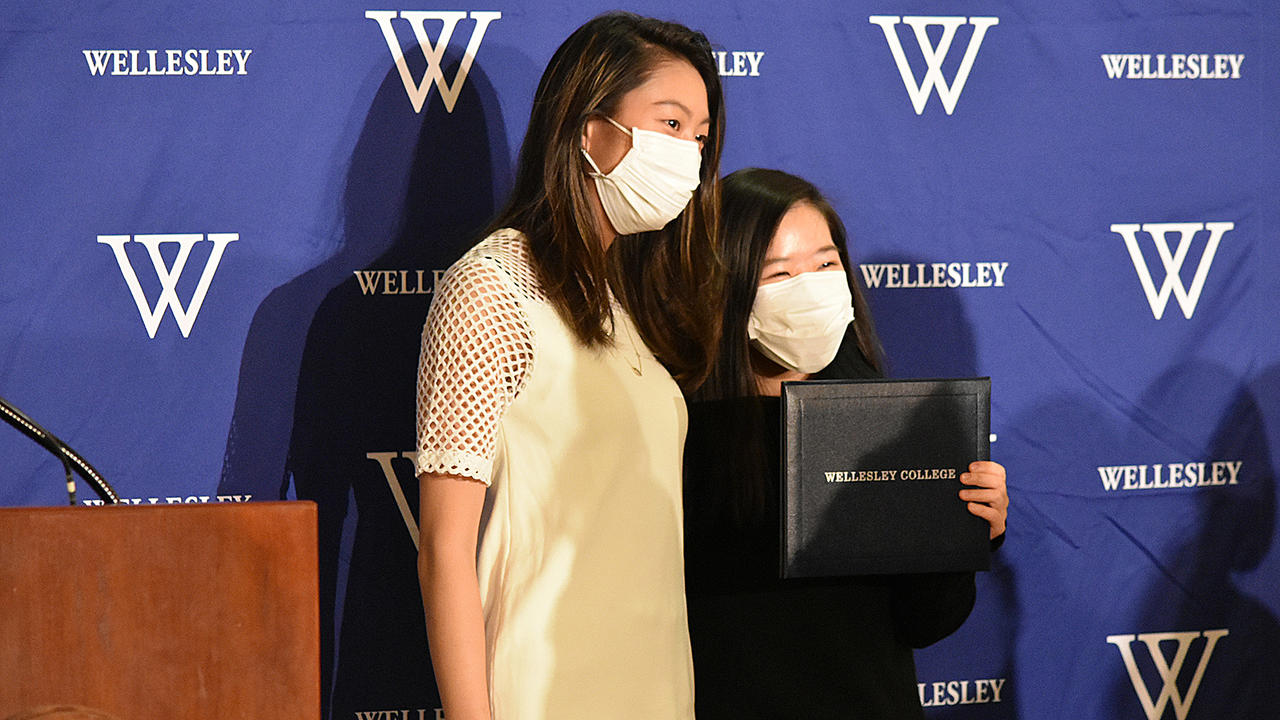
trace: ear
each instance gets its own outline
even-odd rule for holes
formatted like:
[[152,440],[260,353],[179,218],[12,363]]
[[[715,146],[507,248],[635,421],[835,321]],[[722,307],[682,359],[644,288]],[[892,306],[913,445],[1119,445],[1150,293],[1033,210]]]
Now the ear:
[[582,133],[582,145],[602,173],[609,173],[615,168],[630,147],[630,139],[611,125],[608,121],[597,115],[593,115],[585,121]]
[[581,141],[582,146],[588,153],[592,153],[593,149],[599,150],[600,135],[603,129],[600,126],[604,121],[593,114],[584,122]]

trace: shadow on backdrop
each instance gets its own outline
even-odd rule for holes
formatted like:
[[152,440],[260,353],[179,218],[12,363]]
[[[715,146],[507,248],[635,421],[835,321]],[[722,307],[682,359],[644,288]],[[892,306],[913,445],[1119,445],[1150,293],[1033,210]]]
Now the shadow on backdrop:
[[[1236,484],[1230,484],[1230,472],[1223,470],[1222,485],[1146,491],[1152,501],[1150,511],[1173,537],[1164,548],[1144,548],[1159,561],[1146,572],[1137,627],[1116,629],[1114,634],[1179,633],[1186,637],[1162,641],[1158,647],[1173,669],[1183,642],[1189,643],[1176,679],[1176,697],[1190,704],[1191,717],[1268,717],[1280,706],[1280,622],[1271,608],[1241,588],[1235,577],[1255,571],[1268,555],[1274,539],[1276,516],[1276,475],[1259,398],[1280,382],[1280,365],[1265,370],[1251,386],[1246,386],[1225,367],[1199,359],[1177,366],[1160,377],[1146,392],[1141,407],[1153,417],[1172,422],[1172,426],[1147,429],[1169,439],[1171,454],[1165,462],[1207,462],[1207,475],[1212,476],[1212,462],[1240,462]],[[1151,707],[1147,710],[1118,650],[1111,648],[1116,680],[1109,702],[1114,712],[1140,717],[1183,717],[1171,695],[1163,709],[1159,700],[1164,685],[1149,646],[1136,638],[1129,643],[1134,661],[1146,687]],[[1226,389],[1229,399],[1213,433],[1205,445],[1180,437],[1175,419]],[[1204,654],[1210,641],[1202,632],[1224,630],[1207,659]],[[1140,545],[1144,535],[1134,531],[1129,539]],[[1130,518],[1108,518],[1119,526]]]
[[[343,239],[337,252],[318,266],[275,289],[257,309],[246,343],[219,493],[252,493],[255,499],[304,498],[318,503],[323,717],[353,717],[355,712],[439,707],[431,674],[410,524],[417,511],[417,483],[414,470],[416,376],[421,332],[431,296],[433,270],[444,270],[474,243],[509,185],[510,156],[497,97],[479,61],[471,69],[452,113],[446,112],[434,86],[420,115],[414,113],[396,67],[390,67],[378,88],[350,160],[342,195]],[[451,49],[442,64],[446,78],[454,78],[461,54]],[[486,47],[486,58],[504,55],[504,48]],[[356,274],[365,270],[398,271],[387,275]],[[403,493],[404,509],[396,503],[393,486]],[[414,77],[422,78],[424,70],[410,62]]]
[[[1019,414],[1012,431],[1037,476],[1011,506],[1009,553],[1019,572],[1023,621],[1013,628],[1021,659],[1009,684],[1020,691],[1024,713],[1051,718],[1102,717],[1148,717],[1118,644],[1107,637],[1132,635],[1127,645],[1155,717],[1266,717],[1280,698],[1280,663],[1273,650],[1280,645],[1280,629],[1273,610],[1241,588],[1240,580],[1260,565],[1274,540],[1275,509],[1274,468],[1260,406],[1261,389],[1280,382],[1280,369],[1273,368],[1247,388],[1225,368],[1203,360],[1179,365],[1154,382],[1136,404],[1062,392]],[[1167,481],[1167,463],[1242,461],[1237,486],[1125,489],[1121,477],[1108,489],[1101,464],[1147,463],[1146,481],[1154,480],[1154,463],[1161,463]],[[1158,646],[1166,662],[1176,668],[1176,693],[1185,702],[1207,645],[1201,631],[1227,629],[1206,664],[1191,710],[1176,711],[1170,698],[1160,701],[1164,683],[1149,647],[1135,636],[1146,633],[1187,633],[1186,655],[1178,661],[1179,641],[1173,637]],[[1209,430],[1200,435],[1186,428],[1197,416],[1219,406],[1217,398],[1227,398]]]

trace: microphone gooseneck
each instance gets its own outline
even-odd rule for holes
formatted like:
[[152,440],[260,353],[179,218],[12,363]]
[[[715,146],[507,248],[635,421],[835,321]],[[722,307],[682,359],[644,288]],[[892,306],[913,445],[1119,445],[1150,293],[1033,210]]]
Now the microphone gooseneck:
[[94,467],[57,437],[50,433],[2,397],[0,397],[0,416],[9,424],[18,429],[46,449],[61,461],[66,473],[67,487],[71,504],[75,505],[75,486],[72,469],[84,478],[103,502],[107,504],[120,504],[120,497],[111,486]]

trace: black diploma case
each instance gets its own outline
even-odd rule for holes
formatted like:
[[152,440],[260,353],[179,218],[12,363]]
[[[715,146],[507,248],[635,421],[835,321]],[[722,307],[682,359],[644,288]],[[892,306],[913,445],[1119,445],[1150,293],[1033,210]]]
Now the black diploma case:
[[958,479],[972,461],[990,458],[990,378],[910,380],[815,380],[783,383],[781,397],[781,576],[791,578],[985,570],[990,564],[989,523],[971,514],[957,493],[965,486]]

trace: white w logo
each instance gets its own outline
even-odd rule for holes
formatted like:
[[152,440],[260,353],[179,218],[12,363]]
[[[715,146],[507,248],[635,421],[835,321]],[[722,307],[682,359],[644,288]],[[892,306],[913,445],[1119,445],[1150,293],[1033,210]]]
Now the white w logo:
[[[948,85],[942,73],[942,65],[948,54],[957,29],[966,22],[966,17],[926,16],[870,16],[868,21],[881,27],[917,115],[921,115],[930,95],[935,88],[947,114],[952,114],[971,70],[978,51],[988,29],[1000,21],[995,17],[972,17],[968,19],[974,30],[953,82]],[[896,28],[900,20],[911,27],[926,64],[926,71],[922,81],[918,84],[905,56]],[[928,26],[940,26],[944,29],[937,45],[933,45],[927,34]]]
[[[150,307],[124,247],[130,240],[130,235],[99,235],[96,241],[112,248],[123,276],[131,292],[149,335],[153,340],[167,308],[171,310],[184,338],[188,337],[227,245],[239,239],[237,233],[209,233],[208,238],[214,245],[188,307],[184,309],[177,295],[176,286],[181,277],[193,246],[205,237],[200,234],[140,234],[132,237],[146,248],[162,288],[154,308]],[[178,243],[179,249],[171,267],[166,267],[159,248],[162,243]]]
[[[1109,230],[1122,235],[1155,319],[1161,319],[1171,293],[1176,297],[1185,317],[1191,319],[1198,303],[1209,270],[1223,234],[1235,227],[1232,222],[1211,222],[1207,223],[1169,223],[1113,224]],[[1165,271],[1164,281],[1157,292],[1149,267],[1137,243],[1136,234],[1140,228],[1151,235]],[[1209,238],[1189,288],[1184,286],[1180,273],[1196,232],[1208,228]],[[1180,235],[1176,251],[1171,252],[1165,234],[1176,230]]]
[[[1159,720],[1164,714],[1167,705],[1172,703],[1177,720],[1185,720],[1201,682],[1210,657],[1219,638],[1228,635],[1228,629],[1200,631],[1138,634],[1136,639],[1146,645],[1163,684],[1157,699],[1153,702],[1145,682],[1140,674],[1132,652],[1131,644],[1135,639],[1134,635],[1113,635],[1106,638],[1108,643],[1116,645],[1121,654],[1133,686],[1148,720]],[[1176,681],[1185,661],[1192,641],[1202,636],[1207,639],[1197,667],[1191,679],[1185,697],[1180,694]],[[1176,641],[1178,645],[1172,664],[1168,661],[1158,645],[1165,641]]]
[[[476,23],[452,84],[445,80],[441,64],[457,23],[468,15],[465,11],[392,11],[372,10],[365,13],[365,18],[375,20],[379,25],[415,111],[420,113],[432,84],[437,87],[447,112],[451,113],[490,22],[501,18],[501,12],[474,11],[469,14]],[[415,81],[410,72],[391,21],[397,16],[409,22],[426,62],[426,70],[420,83]],[[443,21],[443,26],[437,43],[431,41],[423,24],[428,19]]]

